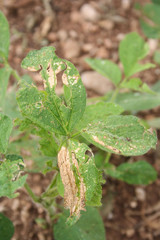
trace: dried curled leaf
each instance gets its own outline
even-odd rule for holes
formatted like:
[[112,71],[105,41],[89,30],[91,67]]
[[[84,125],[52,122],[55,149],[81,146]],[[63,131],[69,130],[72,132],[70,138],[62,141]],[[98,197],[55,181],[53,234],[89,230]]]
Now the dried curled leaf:
[[70,216],[77,216],[78,219],[80,215],[80,210],[85,210],[85,190],[86,192],[85,186],[83,182],[83,179],[80,174],[79,169],[78,163],[74,153],[70,152],[67,148],[63,146],[58,154],[58,164],[60,171],[60,173],[64,187],[64,205],[65,207],[70,209]]

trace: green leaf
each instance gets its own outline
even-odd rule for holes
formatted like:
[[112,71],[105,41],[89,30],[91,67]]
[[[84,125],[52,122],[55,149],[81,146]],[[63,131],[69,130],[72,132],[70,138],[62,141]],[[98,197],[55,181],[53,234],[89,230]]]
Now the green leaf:
[[148,46],[144,41],[137,33],[133,32],[134,33],[127,34],[125,38],[121,41],[119,48],[119,53],[120,59],[122,63],[124,68],[124,72],[126,76],[127,78],[135,73],[151,67],[151,65],[149,64],[143,66],[138,64],[138,61],[142,59],[147,55],[148,51]]
[[98,103],[87,106],[85,110],[84,114],[81,120],[78,124],[77,128],[80,129],[84,128],[85,127],[94,120],[100,120],[105,119],[110,115],[118,115],[122,113],[123,112],[123,108],[120,106],[116,104],[109,102],[110,103],[102,102],[98,102]]
[[158,51],[155,51],[154,56],[154,61],[159,64],[160,64],[160,50],[156,50]]
[[159,14],[160,10],[160,6],[156,4],[152,4],[148,3],[150,4],[145,4],[143,8],[143,14],[155,23],[155,24],[160,25],[160,19]]
[[152,90],[155,92],[160,93],[160,80],[159,80],[154,84],[152,86]]
[[51,135],[48,139],[48,135],[45,139],[45,137],[43,138],[39,141],[40,145],[40,151],[46,156],[52,157],[57,156],[58,145],[57,145],[52,136]]
[[123,81],[121,85],[119,85],[123,88],[125,88],[130,89],[135,91],[144,92],[152,94],[155,94],[155,92],[151,90],[147,84],[142,82],[141,79],[137,78],[134,78],[130,79],[126,82],[123,83]]
[[129,111],[136,111],[147,110],[151,109],[160,105],[160,94],[155,95],[151,94],[143,93],[136,93],[130,92],[132,93],[122,93],[118,94],[116,98],[116,102],[126,110]]
[[10,38],[9,27],[8,22],[6,18],[2,12],[0,10],[0,59],[1,61],[1,57],[6,60],[8,59],[9,46],[10,42]]
[[38,125],[46,130],[51,132],[55,132],[60,134],[65,135],[66,133],[61,120],[60,117],[59,112],[56,105],[60,106],[60,102],[59,104],[60,99],[54,95],[55,103],[48,97],[44,91],[38,91],[36,87],[32,86],[28,86],[27,88],[23,88],[18,91],[17,96],[17,101],[21,111],[23,115],[24,116],[33,122],[33,123]]
[[61,173],[58,173],[57,178],[57,189],[60,196],[64,197],[64,186],[62,182],[62,180],[60,174]]
[[160,27],[156,26],[152,26],[150,25],[146,22],[142,20],[140,20],[140,24],[143,31],[145,35],[149,38],[159,39],[160,37]]
[[131,163],[124,163],[119,166],[116,169],[114,165],[108,164],[108,166],[106,166],[105,173],[110,176],[126,182],[129,184],[141,184],[146,185],[151,183],[156,180],[157,176],[157,172],[155,170],[150,164],[145,161],[137,161],[139,162]]
[[104,151],[98,150],[94,156],[95,160],[96,167],[99,169],[102,169],[103,168],[106,156],[106,153]]
[[9,198],[13,198],[17,196],[18,194],[16,193],[15,195],[15,191],[19,188],[23,186],[26,180],[27,176],[21,176],[21,172],[23,171],[24,167],[24,163],[22,157],[21,157],[17,155],[7,155],[5,160],[0,164],[0,184],[1,188],[0,189],[0,197],[5,196]]
[[[108,60],[96,59],[87,58],[85,61],[92,67],[90,68],[92,68],[101,74],[105,77],[109,79],[116,85],[118,85],[118,84],[121,80],[122,75],[121,72],[120,68],[114,63]],[[98,79],[97,80],[98,82]]]
[[79,221],[77,222],[72,226],[70,226],[66,225],[66,222],[68,215],[65,211],[65,214],[60,217],[58,221],[54,226],[54,234],[55,240],[101,240],[105,240],[105,231],[102,219],[97,209],[89,207],[88,207],[86,212],[83,212],[81,217]]
[[152,0],[153,3],[156,4],[160,5],[160,1],[158,0]]
[[[102,190],[101,183],[103,183],[102,176],[101,172],[97,169],[95,164],[93,154],[91,150],[86,144],[77,142],[78,141],[72,140],[70,144],[71,144],[71,148],[72,152],[74,152],[79,164],[79,170],[86,188],[85,196],[86,200],[86,205],[95,206],[101,206]],[[86,155],[88,151],[89,156],[87,155]]]
[[14,228],[13,223],[9,220],[11,219],[9,219],[1,213],[0,214],[0,239],[5,240],[11,240],[12,237],[14,233]]
[[5,101],[5,97],[7,89],[8,83],[9,78],[11,73],[11,69],[7,67],[3,68],[1,68],[0,71],[0,111],[3,111],[3,109]]
[[[52,47],[45,47],[40,50],[35,50],[30,52],[22,62],[22,67],[32,71],[36,71],[40,70],[40,73],[42,77],[46,93],[45,93],[45,97],[49,99],[43,100],[43,104],[46,105],[47,110],[51,112],[50,114],[47,112],[42,114],[43,118],[42,123],[44,120],[44,114],[48,114],[51,116],[53,124],[49,127],[61,134],[66,134],[67,131],[71,132],[76,123],[80,120],[84,112],[86,104],[86,92],[78,72],[74,65],[68,61],[57,57],[55,53],[55,49]],[[64,99],[66,106],[60,98],[56,96],[55,92],[55,88],[57,83],[58,73],[62,75],[62,81],[64,85]],[[35,119],[41,117],[37,114],[35,115],[34,105],[38,103],[32,101],[33,106],[32,107],[33,114],[31,112],[25,112],[26,116],[31,114],[34,115]],[[37,90],[36,96],[38,100],[42,101],[40,95]],[[39,110],[43,111],[43,107],[39,106]],[[21,95],[19,99],[19,105],[21,101]],[[23,93],[28,90],[25,88]],[[27,100],[25,104],[27,107]],[[49,125],[49,119],[47,125]],[[48,96],[46,96],[47,92]]]
[[1,153],[5,153],[7,149],[8,145],[9,138],[12,130],[12,121],[8,116],[4,115],[1,112],[0,114],[0,151]]
[[134,74],[148,69],[156,67],[154,66],[156,65],[149,63],[143,64],[143,65],[138,63],[137,64],[136,63],[130,72],[129,76],[130,74],[130,76],[134,75]]
[[151,148],[155,148],[157,140],[155,132],[143,126],[138,118],[134,116],[118,116],[110,116],[104,121],[94,121],[83,130],[82,135],[86,139],[96,146],[105,151],[128,156],[132,156],[141,155],[147,152]]
[[3,113],[10,117],[11,119],[15,119],[16,118],[21,117],[16,99],[16,94],[17,88],[16,84],[14,85],[13,85],[7,93],[5,97],[5,99],[3,107]]

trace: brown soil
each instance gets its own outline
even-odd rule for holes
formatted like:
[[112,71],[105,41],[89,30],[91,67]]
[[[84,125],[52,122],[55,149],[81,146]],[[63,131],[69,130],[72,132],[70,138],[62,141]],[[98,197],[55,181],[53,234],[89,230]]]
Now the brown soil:
[[[145,38],[139,27],[139,14],[134,9],[134,0],[123,1],[121,0],[98,0],[100,1],[81,0],[77,1],[73,0],[51,0],[49,5],[43,3],[49,2],[44,0],[22,0],[20,1],[10,0],[0,1],[0,8],[5,14],[10,24],[11,36],[11,41],[9,63],[22,74],[27,73],[20,68],[21,61],[31,49],[38,49],[43,46],[50,45],[55,46],[57,55],[66,59],[66,56],[74,63],[81,73],[90,69],[84,60],[87,57],[97,57],[106,58],[118,63],[118,46],[120,41],[126,33],[137,31]],[[103,187],[103,204],[101,211],[106,229],[106,234],[107,240],[144,240],[156,240],[160,239],[160,178],[154,183],[146,187],[142,186],[131,186],[122,182],[107,178],[106,184]],[[41,218],[48,219],[45,211],[39,206],[34,204],[23,188],[19,192],[19,197],[12,199],[0,198],[0,210],[13,221],[15,228],[15,233],[12,240],[53,240],[52,229],[47,225],[42,227],[36,223],[36,218]],[[28,182],[35,192],[39,194],[44,191],[45,187],[51,178],[51,174],[44,176],[41,174],[29,174]],[[87,2],[94,7],[101,16],[101,20],[93,22],[85,21],[80,14],[80,7]],[[130,160],[145,159],[153,165],[159,173],[160,167],[160,156],[159,145],[156,150],[152,150],[142,157],[133,158]],[[150,84],[155,83],[158,79],[157,68],[140,73],[140,76],[145,82]],[[70,58],[70,49],[65,45],[68,40],[76,41],[78,51]],[[160,116],[160,111],[158,109],[141,113],[140,117],[156,116]],[[112,155],[111,162],[118,164],[129,159],[120,156]],[[95,96],[96,94],[88,90],[88,96]],[[124,2],[130,3],[126,8]],[[152,54],[148,57],[152,62]],[[141,197],[138,193],[140,187]],[[39,81],[36,76],[34,81]],[[11,85],[15,79],[11,79]]]

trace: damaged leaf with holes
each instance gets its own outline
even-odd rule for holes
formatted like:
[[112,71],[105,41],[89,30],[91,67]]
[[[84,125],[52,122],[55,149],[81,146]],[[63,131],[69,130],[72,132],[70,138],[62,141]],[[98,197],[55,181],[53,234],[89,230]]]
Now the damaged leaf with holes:
[[[86,104],[86,93],[79,74],[77,70],[72,63],[57,57],[55,53],[55,49],[52,47],[45,47],[40,50],[35,50],[30,52],[22,62],[22,67],[27,69],[31,71],[38,71],[39,69],[44,85],[44,91],[39,91],[34,85],[29,85],[20,89],[17,95],[17,100],[21,111],[24,116],[48,131],[55,132],[62,135],[66,135],[73,130],[74,126],[81,118],[84,112]],[[58,74],[62,75],[61,76],[64,87],[64,99],[61,98],[56,95],[55,90],[57,82]]]
[[[96,167],[94,160],[93,154],[91,150],[87,145],[83,143],[79,143],[78,141],[74,140],[70,140],[68,148],[64,146],[61,149],[58,155],[58,164],[63,185],[64,185],[64,203],[65,207],[70,209],[70,217],[74,217],[74,222],[79,218],[81,210],[85,210],[85,205],[96,206],[100,206],[101,204],[102,190],[101,183],[103,183],[102,179],[102,175],[100,171]],[[86,154],[88,151],[89,155]]]
[[110,116],[103,121],[94,121],[87,126],[87,127],[82,130],[82,136],[88,140],[91,143],[103,150],[109,152],[127,156],[133,156],[140,155],[144,154],[150,150],[150,148],[156,148],[157,139],[155,131],[144,126],[138,118],[134,116],[120,116]]
[[0,162],[0,197],[5,196],[9,198],[13,198],[17,196],[18,194],[14,192],[19,188],[23,186],[26,180],[27,176],[22,176],[23,171],[24,167],[24,163],[22,157],[21,157],[17,155],[7,155],[5,159],[1,164]]

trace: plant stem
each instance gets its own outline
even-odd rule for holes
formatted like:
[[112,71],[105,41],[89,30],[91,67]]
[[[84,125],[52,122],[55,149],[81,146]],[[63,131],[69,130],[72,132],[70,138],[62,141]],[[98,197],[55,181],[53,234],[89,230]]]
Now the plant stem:
[[122,84],[126,82],[128,79],[126,76],[122,81],[122,82],[119,83],[116,88],[114,92],[113,93],[112,98],[111,96],[110,102],[114,102],[117,96],[117,94],[118,94]]
[[27,183],[25,183],[24,186],[27,192],[34,202],[39,203],[40,203],[40,198],[33,193],[33,192]]
[[108,163],[112,154],[108,152],[107,152],[105,160],[105,164]]
[[18,82],[19,84],[21,80],[21,78],[18,74],[16,70],[15,71],[13,68],[11,73]]
[[113,93],[112,98],[111,96],[110,102],[114,102],[118,93],[120,88],[118,86]]

